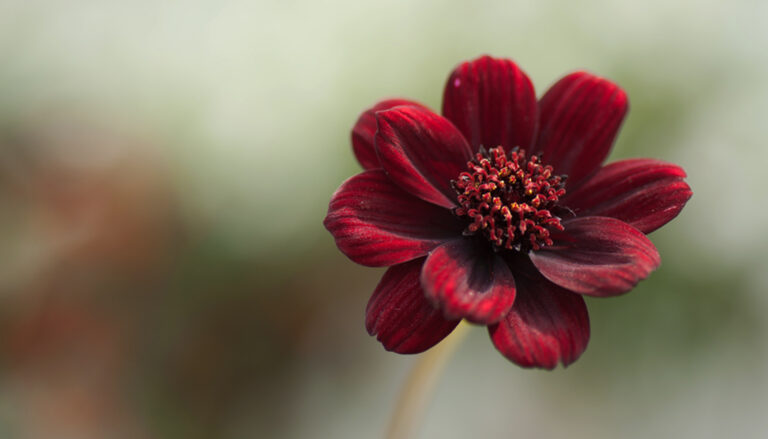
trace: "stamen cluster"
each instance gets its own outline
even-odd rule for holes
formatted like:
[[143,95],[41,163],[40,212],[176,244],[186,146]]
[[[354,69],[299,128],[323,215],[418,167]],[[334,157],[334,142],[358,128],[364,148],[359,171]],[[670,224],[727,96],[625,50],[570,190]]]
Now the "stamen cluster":
[[466,218],[469,222],[464,231],[465,235],[482,234],[491,242],[496,250],[505,249],[521,251],[537,250],[553,244],[550,234],[551,229],[563,230],[560,219],[551,212],[565,192],[565,176],[553,175],[553,167],[542,164],[540,156],[535,155],[527,159],[524,149],[515,148],[506,155],[502,145],[488,150],[481,148],[472,161],[468,162],[468,172],[462,172],[452,184],[458,195],[459,207],[454,209],[454,214],[460,218]]

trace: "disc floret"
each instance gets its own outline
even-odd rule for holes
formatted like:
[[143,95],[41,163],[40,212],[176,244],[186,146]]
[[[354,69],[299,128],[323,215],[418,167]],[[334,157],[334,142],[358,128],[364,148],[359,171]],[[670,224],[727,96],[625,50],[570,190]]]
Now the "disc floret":
[[514,148],[507,155],[502,145],[488,150],[481,147],[475,158],[467,163],[468,171],[462,172],[452,184],[458,195],[458,205],[453,214],[468,221],[464,235],[482,235],[490,241],[496,250],[506,249],[526,252],[553,245],[549,230],[564,230],[560,220],[552,211],[565,193],[565,175],[553,175],[553,167],[541,164],[541,158],[538,154],[527,158],[524,149]]

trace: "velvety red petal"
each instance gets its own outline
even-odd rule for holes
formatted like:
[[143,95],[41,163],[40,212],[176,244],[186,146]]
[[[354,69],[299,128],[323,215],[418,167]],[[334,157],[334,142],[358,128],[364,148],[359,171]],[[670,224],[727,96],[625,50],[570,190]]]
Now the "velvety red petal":
[[602,168],[575,191],[567,193],[562,203],[576,212],[578,216],[602,216],[615,218],[625,222],[647,234],[662,226],[678,215],[692,194],[691,188],[682,180],[686,175],[683,169],[676,165],[650,159],[635,159],[616,162]]
[[549,280],[571,291],[594,296],[610,296],[625,293],[631,289],[660,265],[660,257],[655,247],[642,232],[617,219],[605,217],[578,217],[563,222],[564,231],[551,234],[555,245],[530,253],[531,260],[541,273]]
[[679,214],[693,193],[683,179],[686,173],[680,166],[649,159],[632,159],[612,163],[602,168],[575,191],[567,193],[561,202],[572,209],[579,216],[607,216],[621,220],[644,233],[650,233],[667,223]]
[[539,132],[534,153],[542,153],[544,162],[553,166],[555,173],[569,175],[569,187],[574,187],[584,178],[596,171],[609,153],[628,108],[628,100],[624,91],[612,82],[585,72],[576,72],[563,78],[551,87],[541,99],[539,103]]
[[579,295],[564,289],[543,278],[532,266],[524,275],[519,269],[514,271],[518,292],[514,306],[510,311],[497,325],[489,326],[489,331],[493,344],[506,358],[523,367],[534,367],[552,369],[561,361],[565,367],[574,362],[585,351],[590,335],[589,317],[584,299]]
[[403,354],[417,353],[429,349],[445,337],[456,327],[460,320],[449,320],[443,317],[442,311],[433,306],[426,298],[420,282],[420,273],[424,260],[423,258],[388,268],[369,301],[366,312],[366,327],[370,335],[375,335],[387,350]]
[[476,151],[480,144],[487,148],[503,145],[507,151],[516,146],[528,149],[531,145],[535,134],[537,119],[537,106],[534,88],[528,76],[511,60],[483,56],[475,60],[461,64],[453,71],[448,80],[444,91],[443,106],[443,114],[457,126]]
[[515,299],[515,282],[509,269],[503,259],[489,249],[487,245],[479,245],[472,239],[461,238],[446,243],[437,248],[429,254],[422,270],[421,278],[427,297],[443,310],[446,316],[454,318],[465,318],[472,323],[491,324],[497,322],[505,315],[513,304]]
[[397,106],[406,105],[415,106],[425,108],[422,104],[412,101],[404,99],[388,99],[380,102],[363,112],[359,117],[352,130],[351,136],[353,151],[358,161],[364,169],[375,169],[381,167],[374,145],[375,135],[377,128],[375,113],[379,111],[387,110]]
[[449,182],[457,178],[460,172],[465,171],[472,154],[470,147],[459,131],[446,119],[426,109],[418,107],[397,107],[393,109],[376,113],[378,131],[376,135],[376,147],[380,161],[384,169],[393,181],[407,191],[426,201],[449,208],[455,206],[456,194]]
[[461,227],[449,211],[411,196],[390,181],[382,170],[370,170],[354,176],[342,184],[332,197],[324,224],[333,236],[339,249],[353,261],[367,266],[391,266],[423,256],[442,243],[460,233]]

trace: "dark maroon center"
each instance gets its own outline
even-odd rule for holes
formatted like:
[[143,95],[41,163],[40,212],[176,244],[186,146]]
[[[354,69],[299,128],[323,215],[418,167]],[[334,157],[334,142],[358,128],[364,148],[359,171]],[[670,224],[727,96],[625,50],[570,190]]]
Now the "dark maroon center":
[[549,230],[563,230],[560,220],[552,211],[565,193],[565,176],[553,175],[553,167],[542,164],[540,156],[527,157],[524,150],[516,148],[506,154],[502,146],[486,150],[482,146],[474,159],[467,164],[468,171],[462,172],[452,184],[458,195],[459,206],[453,210],[456,216],[467,221],[464,235],[482,235],[490,241],[496,249],[506,249],[526,252],[553,245]]

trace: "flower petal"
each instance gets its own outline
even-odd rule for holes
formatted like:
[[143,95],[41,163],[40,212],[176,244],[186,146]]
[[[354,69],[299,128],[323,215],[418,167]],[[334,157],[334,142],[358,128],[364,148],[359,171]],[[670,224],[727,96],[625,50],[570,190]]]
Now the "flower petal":
[[470,147],[459,131],[446,119],[426,109],[419,107],[398,107],[377,113],[378,131],[376,135],[376,147],[380,161],[384,169],[394,182],[410,193],[426,201],[448,208],[455,206],[456,193],[451,186],[450,181],[457,178],[460,172],[465,171],[472,154]]
[[578,217],[562,223],[566,230],[551,234],[555,245],[530,253],[530,257],[535,266],[547,279],[571,291],[594,296],[610,296],[625,293],[631,289],[660,265],[660,257],[655,247],[642,232],[617,219],[605,217]]
[[513,305],[515,297],[515,283],[508,266],[501,258],[490,250],[487,245],[480,245],[472,239],[462,238],[445,243],[429,254],[422,270],[421,278],[427,297],[443,310],[448,318],[465,318],[472,323],[491,324],[500,320]]
[[523,367],[535,367],[553,369],[560,362],[567,366],[575,361],[585,351],[590,335],[589,317],[584,299],[579,295],[564,289],[546,280],[532,267],[522,270],[514,269],[518,293],[514,306],[510,311],[497,325],[489,326],[489,331],[493,344],[506,358]]
[[577,72],[564,77],[550,88],[539,102],[539,133],[534,153],[542,153],[544,163],[552,165],[556,174],[567,174],[569,178],[569,186],[574,187],[584,178],[596,171],[608,154],[621,124],[628,109],[628,100],[624,91],[612,82],[585,72]]
[[374,145],[374,140],[377,127],[375,113],[379,111],[387,110],[396,106],[407,105],[426,108],[422,104],[412,101],[404,99],[388,99],[380,102],[363,112],[359,117],[352,130],[351,136],[353,151],[358,161],[364,169],[375,169],[381,167]]
[[490,148],[503,145],[507,151],[516,146],[528,149],[531,145],[535,134],[537,119],[537,106],[534,88],[528,76],[511,60],[483,56],[475,60],[461,64],[453,71],[448,80],[444,91],[443,106],[443,114],[456,125],[476,151],[480,145]]
[[369,301],[366,311],[366,327],[370,335],[375,335],[387,350],[403,354],[417,353],[429,349],[445,337],[456,327],[460,320],[449,320],[443,317],[442,311],[432,305],[426,298],[419,279],[424,258],[391,267],[386,272]]
[[602,216],[615,218],[625,222],[647,234],[657,229],[677,216],[692,195],[690,188],[683,180],[686,175],[683,169],[676,165],[650,159],[633,159],[612,163],[602,168],[574,192],[566,194],[563,204],[574,210],[579,216]]
[[443,242],[460,234],[461,227],[449,211],[409,195],[390,181],[382,170],[370,170],[354,176],[342,184],[332,197],[324,224],[334,237],[340,250],[355,262],[370,266],[390,266],[423,256]]

